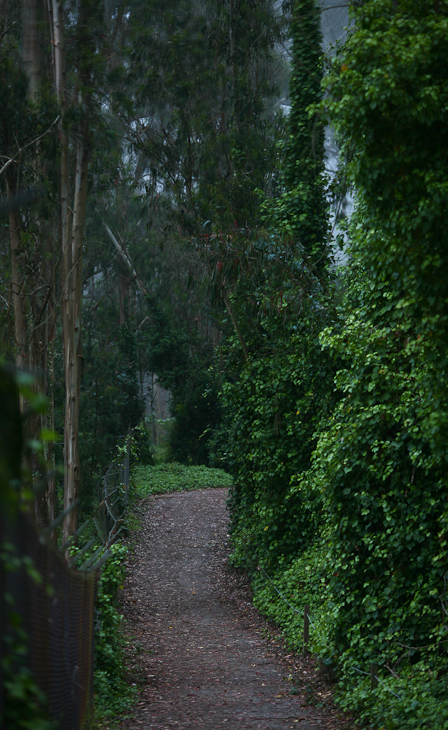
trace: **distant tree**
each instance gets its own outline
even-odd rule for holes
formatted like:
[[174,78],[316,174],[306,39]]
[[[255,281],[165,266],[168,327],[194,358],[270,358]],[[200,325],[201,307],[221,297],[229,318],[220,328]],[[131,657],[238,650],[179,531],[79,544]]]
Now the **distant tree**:
[[[127,73],[127,94],[132,94],[133,106],[121,113],[132,123],[131,140],[140,154],[139,171],[146,171],[146,182],[156,195],[162,187],[175,209],[177,226],[187,235],[195,231],[198,225],[208,219],[218,226],[254,225],[258,207],[257,189],[265,188],[273,172],[273,140],[275,132],[266,102],[274,99],[277,87],[276,67],[282,65],[277,45],[283,34],[283,17],[272,0],[263,0],[255,5],[237,0],[211,1],[204,4],[172,0],[167,4],[135,2],[130,11],[128,51],[130,62]],[[124,93],[119,86],[116,98],[121,101]]]

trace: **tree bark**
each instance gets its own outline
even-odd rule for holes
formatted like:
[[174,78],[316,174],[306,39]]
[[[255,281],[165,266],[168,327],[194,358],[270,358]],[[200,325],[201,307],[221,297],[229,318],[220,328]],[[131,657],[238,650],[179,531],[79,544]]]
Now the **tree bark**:
[[249,361],[249,354],[243,337],[240,328],[236,319],[227,294],[223,288],[222,293],[223,300],[230,316],[243,351],[244,356],[246,363]]
[[79,494],[80,472],[79,437],[79,426],[80,386],[83,360],[82,356],[81,319],[82,284],[82,251],[87,198],[88,170],[88,155],[86,133],[78,140],[76,154],[76,169],[74,187],[74,202],[71,233],[63,248],[64,274],[62,322],[64,349],[65,395],[64,446],[64,464],[65,468],[64,487],[64,510],[71,508],[64,521],[63,534],[64,543],[76,531],[77,519],[77,509],[76,504]]
[[40,81],[41,65],[38,26],[39,16],[39,4],[38,0],[22,0],[23,24],[23,52],[22,56],[25,70],[28,78],[28,93],[30,98],[34,100],[36,98]]
[[[38,219],[29,224],[41,253],[35,276],[28,289],[29,309],[28,335],[29,345],[28,365],[37,376],[35,388],[41,390],[49,398],[49,408],[47,414],[33,414],[29,427],[31,439],[39,439],[42,429],[54,428],[53,416],[54,410],[53,393],[47,371],[52,358],[52,340],[54,332],[55,277],[54,222]],[[28,99],[35,103],[39,102],[38,95],[43,73],[40,46],[40,26],[45,20],[48,28],[48,13],[43,0],[22,0],[23,36],[22,61],[28,80]],[[46,441],[44,445],[45,465],[41,463],[36,452],[30,455],[29,469],[33,475],[40,475],[40,489],[34,500],[34,511],[36,522],[42,527],[52,523],[55,515],[55,480],[53,470],[47,475],[47,465],[53,466],[53,458],[52,445]],[[32,168],[39,185],[39,180],[46,175],[47,162],[40,149],[42,142],[38,137],[33,144],[35,151],[33,157]],[[42,296],[36,293],[43,290]]]
[[60,217],[63,279],[62,286],[62,321],[65,385],[64,433],[64,510],[68,510],[63,523],[63,543],[75,533],[77,525],[77,500],[79,495],[80,475],[79,433],[80,385],[83,365],[81,327],[82,279],[82,258],[87,199],[90,135],[89,131],[90,95],[83,99],[83,90],[91,84],[88,56],[93,53],[89,45],[88,26],[91,7],[89,0],[80,0],[78,24],[81,38],[78,48],[77,71],[77,100],[81,118],[74,135],[75,169],[73,184],[73,205],[70,207],[70,140],[63,123],[63,117],[67,107],[66,89],[63,8],[61,0],[53,0],[52,9],[55,85],[61,112],[59,127],[60,151]]

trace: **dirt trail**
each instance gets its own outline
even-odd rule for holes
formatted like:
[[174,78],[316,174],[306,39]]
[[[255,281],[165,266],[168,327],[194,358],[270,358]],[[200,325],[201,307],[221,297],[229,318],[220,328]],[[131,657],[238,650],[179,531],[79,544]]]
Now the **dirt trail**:
[[248,593],[235,592],[226,567],[227,545],[225,504],[227,492],[221,488],[149,498],[142,506],[142,530],[138,535],[135,553],[130,563],[123,596],[123,610],[129,626],[130,657],[138,671],[142,691],[133,718],[124,722],[122,727],[149,730],[187,729],[216,730],[283,730],[287,728],[306,730],[333,730],[347,726],[331,708],[324,710],[305,705],[304,696],[290,694],[292,686],[289,665],[278,657],[270,642],[263,635],[263,621],[250,605]]

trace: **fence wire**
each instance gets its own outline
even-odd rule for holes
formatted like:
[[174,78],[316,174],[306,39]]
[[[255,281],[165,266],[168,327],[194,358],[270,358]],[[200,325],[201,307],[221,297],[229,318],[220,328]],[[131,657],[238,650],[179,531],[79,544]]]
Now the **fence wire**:
[[[315,625],[312,621],[308,613],[301,611],[291,604],[283,594],[278,588],[262,566],[260,566],[263,573],[272,586],[282,599],[293,611],[299,615],[307,617],[310,624],[315,630]],[[386,690],[400,700],[401,700],[401,697],[391,689],[375,674],[374,679]],[[349,668],[360,674],[368,677],[372,677],[371,673],[362,670],[355,666],[352,666]]]
[[131,432],[126,439],[124,452],[112,462],[102,480],[98,485],[98,498],[100,527],[104,542],[110,546],[122,528],[122,519],[128,505],[129,499],[130,471],[130,446]]

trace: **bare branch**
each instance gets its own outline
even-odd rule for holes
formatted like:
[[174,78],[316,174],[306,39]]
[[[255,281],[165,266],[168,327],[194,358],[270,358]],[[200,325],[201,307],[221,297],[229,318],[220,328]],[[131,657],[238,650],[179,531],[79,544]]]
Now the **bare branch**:
[[116,237],[103,219],[103,224],[109,237],[117,250],[120,256],[124,262],[134,278],[137,283],[139,288],[144,295],[147,296],[147,291],[137,274],[127,253],[123,246],[121,245]]
[[13,157],[8,159],[8,160],[3,166],[0,170],[0,175],[4,173],[13,162],[19,157],[22,152],[31,146],[35,144],[45,137],[57,123],[60,118],[59,114],[58,116],[52,123],[48,129],[43,133],[25,145],[21,149],[20,147]]

